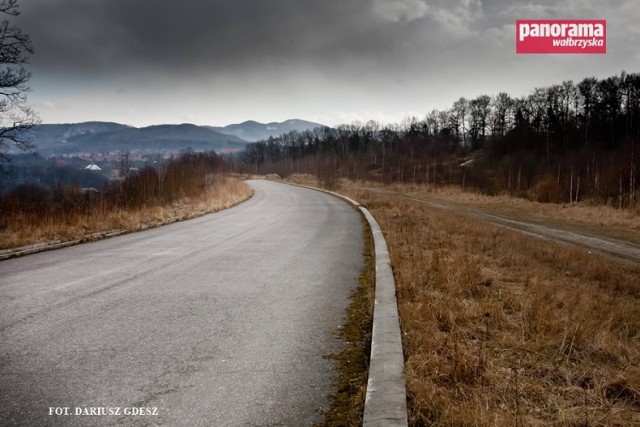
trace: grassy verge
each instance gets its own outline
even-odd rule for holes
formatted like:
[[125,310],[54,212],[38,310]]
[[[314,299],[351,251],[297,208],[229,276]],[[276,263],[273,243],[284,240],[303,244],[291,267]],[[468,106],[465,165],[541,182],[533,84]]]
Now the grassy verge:
[[251,197],[253,191],[247,184],[237,179],[211,175],[208,179],[206,190],[197,196],[184,197],[165,205],[157,204],[136,208],[104,209],[96,208],[89,212],[80,212],[63,215],[39,215],[24,213],[18,213],[2,218],[2,227],[0,231],[0,249],[9,249],[48,241],[69,241],[83,238],[94,233],[112,230],[121,230],[134,231],[150,226],[155,226],[196,217],[233,206]]
[[388,243],[396,281],[405,355],[410,424],[418,426],[497,425],[615,426],[640,425],[640,269],[616,264],[606,259],[564,246],[526,236],[454,212],[441,210],[379,192],[343,188],[339,191],[366,205],[380,223]]
[[326,357],[337,361],[339,375],[336,381],[336,393],[330,397],[331,401],[331,407],[324,415],[324,422],[318,426],[358,426],[362,424],[369,365],[375,288],[375,257],[373,239],[370,229],[366,220],[361,213],[361,219],[364,236],[364,254],[365,262],[359,278],[359,285],[353,292],[351,296],[351,303],[347,309],[346,316],[346,321],[339,333],[339,337],[345,342],[345,349],[338,354],[333,354]]

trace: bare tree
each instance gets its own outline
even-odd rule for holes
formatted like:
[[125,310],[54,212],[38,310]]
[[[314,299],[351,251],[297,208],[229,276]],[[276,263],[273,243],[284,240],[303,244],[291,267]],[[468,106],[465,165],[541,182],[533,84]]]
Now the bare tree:
[[493,138],[503,138],[511,124],[510,114],[514,105],[514,101],[507,92],[501,92],[492,100],[493,108],[493,112],[492,129],[491,133]]
[[425,118],[425,122],[427,125],[429,130],[429,134],[432,136],[437,137],[439,133],[438,109],[434,109],[430,113],[429,112]]
[[[27,104],[27,94],[31,89],[26,85],[32,75],[24,67],[28,62],[28,55],[33,54],[33,46],[28,35],[5,19],[0,24],[0,163],[9,161],[9,150],[12,145],[22,150],[31,150],[32,146],[29,141],[26,131],[39,122],[38,116]],[[10,16],[19,16],[18,0],[0,0],[0,13]]]
[[469,109],[469,102],[463,97],[462,97],[455,101],[451,110],[454,119],[452,123],[455,127],[456,138],[459,140],[460,135],[462,136],[463,146],[466,150],[467,146],[466,133],[467,135],[466,119],[467,113]]
[[486,95],[481,95],[469,102],[470,127],[469,132],[471,136],[473,149],[484,148],[484,144],[486,137],[486,130],[488,123],[488,118],[491,111],[491,98]]
[[578,89],[581,97],[582,105],[582,113],[584,132],[584,139],[583,144],[585,147],[589,145],[590,136],[590,129],[594,106],[597,101],[597,86],[598,82],[596,78],[592,77],[593,78],[586,78],[578,84]]
[[576,87],[571,80],[563,82],[559,89],[559,98],[561,106],[560,115],[562,130],[562,152],[566,152],[568,141],[568,124],[573,121],[576,110],[572,111],[571,107],[578,104],[578,95],[579,93]]

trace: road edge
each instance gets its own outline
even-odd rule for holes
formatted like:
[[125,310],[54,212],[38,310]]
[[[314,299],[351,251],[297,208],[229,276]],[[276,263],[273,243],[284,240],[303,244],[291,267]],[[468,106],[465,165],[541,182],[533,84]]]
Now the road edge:
[[404,372],[404,356],[402,347],[400,323],[398,314],[395,282],[386,241],[378,223],[368,209],[353,199],[335,192],[305,185],[283,182],[287,184],[323,192],[344,200],[359,209],[365,217],[373,234],[376,272],[375,295],[370,361],[363,420],[363,427],[401,427],[408,426],[406,391]]

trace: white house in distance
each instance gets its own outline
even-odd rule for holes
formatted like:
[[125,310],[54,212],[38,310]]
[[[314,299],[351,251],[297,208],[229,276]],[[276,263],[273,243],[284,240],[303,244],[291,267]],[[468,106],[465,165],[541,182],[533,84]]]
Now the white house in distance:
[[99,166],[94,163],[92,163],[83,168],[85,169],[84,170],[96,171],[100,171],[102,170]]

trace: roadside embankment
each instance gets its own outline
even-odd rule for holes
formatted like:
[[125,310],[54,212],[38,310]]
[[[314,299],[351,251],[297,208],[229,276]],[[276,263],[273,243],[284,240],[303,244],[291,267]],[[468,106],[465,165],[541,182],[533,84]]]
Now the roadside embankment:
[[189,219],[231,207],[248,199],[253,194],[251,188],[245,183],[237,178],[218,176],[211,176],[205,190],[196,195],[183,197],[166,204],[156,203],[133,208],[105,209],[97,209],[65,215],[32,214],[21,212],[5,216],[2,220],[2,228],[0,232],[0,260],[9,258],[105,238]]

